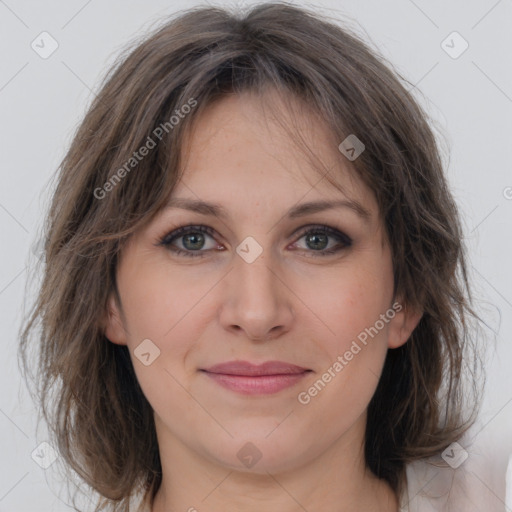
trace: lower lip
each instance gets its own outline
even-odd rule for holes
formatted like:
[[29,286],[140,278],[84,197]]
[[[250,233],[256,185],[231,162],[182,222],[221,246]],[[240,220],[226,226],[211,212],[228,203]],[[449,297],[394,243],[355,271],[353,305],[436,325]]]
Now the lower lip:
[[308,372],[306,371],[298,374],[283,374],[275,375],[253,376],[232,375],[206,372],[206,374],[220,385],[226,388],[239,393],[247,395],[267,394],[271,394],[292,386],[296,384],[305,377]]

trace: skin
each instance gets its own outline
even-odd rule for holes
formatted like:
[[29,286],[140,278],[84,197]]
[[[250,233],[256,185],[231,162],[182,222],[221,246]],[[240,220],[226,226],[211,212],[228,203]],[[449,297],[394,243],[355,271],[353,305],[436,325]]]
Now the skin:
[[[298,393],[308,390],[366,328],[372,326],[399,298],[393,298],[392,255],[373,194],[357,177],[325,126],[304,110],[297,109],[294,121],[307,141],[344,188],[342,194],[318,174],[279,124],[263,117],[261,99],[246,93],[225,98],[206,110],[191,137],[186,170],[172,196],[221,203],[230,215],[224,219],[175,208],[162,211],[148,226],[133,236],[120,258],[117,274],[121,305],[111,295],[105,334],[112,343],[128,345],[139,384],[153,409],[164,478],[151,512],[175,511],[334,512],[360,510],[397,512],[397,498],[389,486],[364,467],[364,436],[367,406],[376,388],[387,351],[405,343],[422,315],[403,307],[307,405],[298,402]],[[236,359],[260,363],[271,359],[289,362],[312,370],[298,384],[273,394],[246,396],[222,387],[198,369]],[[215,235],[204,234],[203,257],[179,256],[157,242],[174,229],[185,225],[208,225]],[[332,209],[289,220],[284,214],[299,202],[348,198],[358,201],[371,215],[367,222],[349,208]],[[337,253],[323,256],[301,227],[325,224],[346,233],[354,242]],[[262,253],[250,264],[237,254],[236,248],[249,235],[262,247]],[[150,339],[161,353],[148,367],[133,354],[143,339]],[[249,469],[236,455],[248,441],[256,447],[262,458]],[[193,253],[194,242],[182,237],[173,241],[174,246]],[[339,240],[329,235],[328,248],[336,247]],[[289,115],[281,108],[280,117]]]

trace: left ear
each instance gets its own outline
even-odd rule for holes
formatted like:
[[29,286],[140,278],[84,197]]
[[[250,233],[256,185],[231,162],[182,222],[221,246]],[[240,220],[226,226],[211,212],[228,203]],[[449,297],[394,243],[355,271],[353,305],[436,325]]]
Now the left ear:
[[418,324],[423,315],[423,311],[405,306],[398,300],[393,304],[392,308],[395,312],[395,316],[389,322],[389,332],[388,348],[397,348],[405,344]]

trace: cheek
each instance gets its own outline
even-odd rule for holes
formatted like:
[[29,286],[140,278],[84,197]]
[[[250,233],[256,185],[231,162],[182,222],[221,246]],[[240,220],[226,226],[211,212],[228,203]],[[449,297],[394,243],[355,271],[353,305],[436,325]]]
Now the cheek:
[[308,417],[318,417],[320,425],[328,424],[332,426],[330,433],[334,436],[350,428],[366,409],[376,389],[387,351],[388,324],[379,319],[388,310],[393,291],[389,289],[387,276],[377,273],[372,274],[362,271],[350,272],[329,284],[328,293],[322,297],[317,296],[314,308],[329,327],[330,335],[322,337],[323,347],[327,356],[324,367],[309,384],[299,401],[304,409],[301,413]]
[[[379,320],[380,316],[389,308],[392,295],[389,277],[384,270],[376,265],[372,267],[366,264],[359,267],[352,266],[346,269],[340,269],[336,276],[331,275],[318,285],[313,292],[310,288],[301,291],[308,298],[307,304],[327,328],[325,332],[330,334],[324,338],[328,346],[325,347],[333,360],[350,348],[352,342],[359,337],[364,340],[364,334]],[[384,339],[387,331],[387,323],[372,339]]]
[[[190,370],[186,364],[188,356],[194,347],[193,340],[198,338],[204,322],[209,322],[202,300],[212,285],[207,279],[193,285],[185,279],[184,274],[172,273],[160,263],[155,264],[133,265],[122,275],[124,287],[120,292],[123,298],[123,305],[128,321],[128,338],[127,342],[137,378],[144,393],[152,405],[156,406],[162,391],[166,390],[165,395],[170,396],[175,392],[179,395],[180,383],[186,381],[186,372]],[[146,365],[144,359],[137,356],[140,352],[139,348],[144,340],[151,340],[143,342],[148,346],[150,364]]]
[[126,288],[121,292],[124,299],[123,304],[129,321],[131,344],[136,343],[138,339],[150,338],[158,345],[167,346],[185,339],[182,335],[183,329],[191,327],[191,318],[201,306],[201,301],[208,292],[213,283],[211,276],[191,282],[189,273],[173,270],[167,262],[161,258],[156,258],[140,264],[132,264],[122,277]]

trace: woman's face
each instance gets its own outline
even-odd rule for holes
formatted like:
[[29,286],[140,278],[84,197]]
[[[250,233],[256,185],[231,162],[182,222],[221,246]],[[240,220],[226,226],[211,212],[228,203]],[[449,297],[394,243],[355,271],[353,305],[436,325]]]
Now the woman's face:
[[[128,346],[139,383],[154,411],[159,444],[229,468],[258,472],[273,472],[300,467],[330,450],[359,448],[364,436],[367,406],[375,390],[388,349],[404,344],[420,318],[406,315],[401,303],[393,300],[392,258],[374,196],[350,170],[350,164],[324,126],[301,113],[302,134],[343,188],[343,194],[315,171],[278,123],[264,121],[258,98],[246,94],[227,98],[208,108],[191,136],[189,158],[182,178],[173,194],[174,206],[162,211],[145,229],[134,236],[122,254],[117,273],[122,312],[111,296],[106,334],[110,341]],[[321,206],[322,202],[337,202],[336,207]],[[218,215],[213,214],[214,208],[199,203],[216,204]]]

